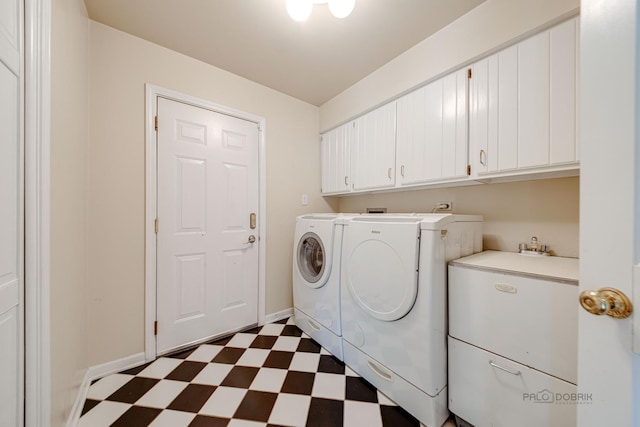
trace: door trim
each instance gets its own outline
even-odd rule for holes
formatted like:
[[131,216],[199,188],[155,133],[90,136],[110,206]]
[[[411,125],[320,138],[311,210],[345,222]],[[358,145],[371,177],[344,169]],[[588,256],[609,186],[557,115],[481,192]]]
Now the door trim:
[[50,335],[49,323],[50,317],[50,267],[50,249],[49,245],[50,227],[50,183],[50,55],[51,23],[51,0],[25,0],[24,5],[24,98],[25,188],[25,380],[25,427],[49,426],[51,419],[51,394]]
[[160,97],[233,116],[242,119],[257,123],[259,127],[258,167],[259,171],[259,208],[258,217],[259,225],[258,244],[259,255],[258,276],[258,324],[263,325],[266,321],[265,311],[266,265],[265,250],[266,244],[266,175],[265,142],[266,120],[262,117],[231,108],[189,95],[146,83],[145,88],[146,95],[145,106],[145,144],[146,148],[145,161],[145,243],[145,361],[153,361],[156,357],[156,341],[154,331],[154,323],[157,317],[156,296],[156,267],[157,245],[155,231],[155,221],[157,214],[157,151],[156,142],[155,119],[157,112],[157,98]]

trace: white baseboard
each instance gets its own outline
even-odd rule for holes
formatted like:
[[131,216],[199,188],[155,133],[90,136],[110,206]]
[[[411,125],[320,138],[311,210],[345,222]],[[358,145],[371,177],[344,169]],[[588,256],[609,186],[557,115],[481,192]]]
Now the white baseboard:
[[279,312],[273,313],[265,316],[265,323],[271,323],[290,317],[294,314],[294,312],[293,308],[289,308]]
[[75,427],[79,421],[82,411],[90,386],[93,381],[104,377],[108,375],[139,366],[146,363],[145,354],[143,352],[120,359],[94,366],[88,368],[81,384],[75,401],[65,427]]

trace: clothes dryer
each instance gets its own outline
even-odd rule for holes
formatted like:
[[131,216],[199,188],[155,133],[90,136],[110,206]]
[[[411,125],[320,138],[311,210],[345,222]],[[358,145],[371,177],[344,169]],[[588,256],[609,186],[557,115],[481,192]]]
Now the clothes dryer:
[[344,358],[346,364],[426,425],[440,427],[448,418],[446,387],[447,383],[446,324],[446,261],[482,251],[482,217],[447,214],[393,215],[362,215],[345,222],[343,244],[341,306]]
[[293,289],[295,320],[297,326],[340,360],[344,360],[341,336],[342,332],[340,314],[340,270],[343,224],[337,224],[338,219],[344,220],[352,217],[342,214],[313,214],[296,217],[293,256]]

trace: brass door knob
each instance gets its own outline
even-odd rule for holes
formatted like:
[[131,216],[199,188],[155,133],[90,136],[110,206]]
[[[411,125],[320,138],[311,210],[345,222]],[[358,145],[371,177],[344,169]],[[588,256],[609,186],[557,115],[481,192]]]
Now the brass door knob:
[[596,315],[607,315],[616,318],[625,318],[631,315],[633,308],[632,303],[626,295],[617,289],[611,288],[602,288],[597,291],[583,291],[580,295],[580,302],[583,308],[590,313]]

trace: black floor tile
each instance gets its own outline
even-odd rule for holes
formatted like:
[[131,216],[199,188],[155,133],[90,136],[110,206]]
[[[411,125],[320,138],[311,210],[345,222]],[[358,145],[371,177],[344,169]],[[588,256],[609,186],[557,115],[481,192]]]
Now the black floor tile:
[[284,369],[288,369],[294,356],[294,352],[278,351],[274,351],[276,350],[270,352],[265,361],[263,367]]
[[222,382],[221,385],[225,386],[241,388],[248,388],[251,384],[255,378],[260,368],[253,367],[235,366],[229,373]]
[[255,339],[250,346],[250,348],[269,349],[271,349],[275,343],[278,337],[276,336],[271,336],[259,335]]
[[320,353],[321,349],[321,346],[310,338],[302,338],[297,348],[297,352],[301,352]]
[[216,355],[212,361],[214,363],[235,364],[240,358],[244,353],[247,349],[230,347],[225,347]]
[[315,377],[315,373],[293,371],[289,371],[286,376],[280,392],[285,393],[300,394],[307,395],[311,395],[313,384]]
[[168,375],[164,378],[172,380],[189,382],[193,380],[198,374],[207,364],[203,362],[188,361],[184,361],[179,365]]
[[359,377],[348,377],[346,379],[346,385],[345,398],[348,400],[352,400],[366,402],[378,403],[377,391],[376,388],[367,381]]
[[106,398],[106,400],[133,404],[158,383],[158,379],[139,377],[134,377],[128,382],[116,391]]
[[175,353],[167,355],[166,357],[181,359],[185,359],[194,352],[197,348],[197,347],[193,348],[192,348]]
[[126,370],[121,372],[121,374],[133,375],[137,375],[143,370],[153,363],[154,362],[149,362],[137,367]]
[[215,386],[195,384],[189,384],[171,403],[167,408],[170,409],[180,411],[197,413],[207,401],[217,387]]
[[234,335],[232,335],[227,337],[215,340],[213,340],[207,343],[207,344],[214,345],[218,345],[223,346],[227,345],[229,341],[233,338]]
[[400,407],[396,406],[391,406],[381,405],[380,407],[383,426],[386,427],[420,427],[420,423],[412,416]]
[[234,418],[244,419],[262,422],[266,422],[269,418],[277,398],[278,394],[273,393],[249,390],[247,393],[234,414]]
[[111,427],[123,427],[144,426],[148,426],[162,411],[161,409],[136,406],[132,406],[121,416],[113,423],[112,422]]
[[100,400],[86,399],[82,410],[81,415],[83,415],[94,407],[101,402]]
[[300,337],[302,336],[302,332],[297,326],[293,325],[285,325],[283,329],[281,336],[289,336]]
[[321,355],[318,368],[318,372],[330,373],[339,374],[345,374],[345,366],[343,362],[333,356],[329,355]]
[[343,426],[344,408],[344,401],[318,398],[312,398],[307,419],[306,427],[338,427]]
[[188,427],[226,427],[231,420],[226,418],[221,418],[201,415],[197,415],[191,422]]

